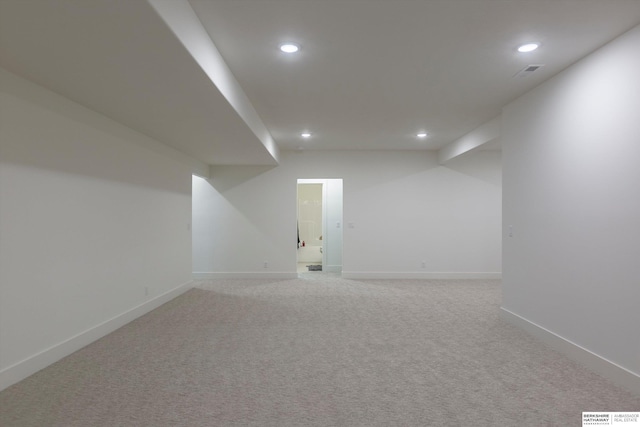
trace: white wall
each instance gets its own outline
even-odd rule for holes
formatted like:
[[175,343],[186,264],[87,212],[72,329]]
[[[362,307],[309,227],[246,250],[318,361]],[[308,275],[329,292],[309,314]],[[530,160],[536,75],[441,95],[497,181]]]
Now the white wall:
[[[504,309],[524,322],[539,326],[551,334],[586,350],[585,356],[594,354],[636,374],[640,374],[640,258],[640,114],[640,26],[629,32],[507,106],[503,112],[504,216]],[[513,226],[513,238],[508,235],[508,225]]]
[[149,148],[159,144],[108,119],[0,69],[0,389],[25,377],[151,309],[186,288],[191,279],[191,188],[191,167]]
[[[445,166],[437,165],[437,153],[422,151],[369,151],[365,152],[282,152],[280,167],[271,169],[262,167],[215,167],[210,182],[199,180],[194,186],[194,259],[195,277],[210,277],[218,275],[260,275],[271,274],[283,277],[296,277],[296,183],[298,178],[343,178],[344,205],[343,210],[343,276],[351,277],[498,277],[501,271],[501,165],[499,152],[481,151],[453,160]],[[262,267],[265,261],[269,262],[267,270]]]

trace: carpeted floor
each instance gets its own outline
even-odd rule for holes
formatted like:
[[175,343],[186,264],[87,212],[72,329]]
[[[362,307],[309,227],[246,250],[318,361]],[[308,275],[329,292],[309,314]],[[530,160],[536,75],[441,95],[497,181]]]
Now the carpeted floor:
[[640,411],[640,399],[563,357],[499,318],[500,281],[352,281],[325,273],[303,273],[299,279],[279,281],[257,280],[223,280],[206,282],[108,336],[0,393],[0,426],[84,426],[488,426],[580,426],[582,411]]

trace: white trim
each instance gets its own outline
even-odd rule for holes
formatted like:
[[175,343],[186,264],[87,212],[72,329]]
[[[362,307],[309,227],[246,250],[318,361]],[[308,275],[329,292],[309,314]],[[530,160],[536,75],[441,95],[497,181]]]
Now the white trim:
[[[423,272],[364,272],[342,271],[342,277],[346,279],[454,279],[482,279],[486,280],[501,279],[502,275],[500,272],[468,273],[442,272],[433,272],[429,273]],[[192,276],[194,280],[235,279],[294,279],[298,277],[298,272],[194,272]],[[337,265],[323,266],[323,271],[328,272],[340,272],[343,266]]]
[[194,281],[189,281],[178,286],[123,313],[101,323],[62,342],[42,351],[0,371],[0,391],[20,381],[99,339],[114,331],[191,289],[194,285]]
[[510,323],[524,330],[540,340],[547,345],[583,365],[594,372],[608,379],[617,385],[626,389],[640,396],[640,377],[639,375],[580,346],[561,336],[514,313],[501,306],[501,318]]
[[194,280],[232,279],[294,279],[298,278],[298,272],[194,272],[192,276]]
[[433,279],[482,279],[486,280],[495,279],[501,279],[503,273],[499,272],[414,272],[382,272],[360,271],[342,271],[342,277],[348,279]]

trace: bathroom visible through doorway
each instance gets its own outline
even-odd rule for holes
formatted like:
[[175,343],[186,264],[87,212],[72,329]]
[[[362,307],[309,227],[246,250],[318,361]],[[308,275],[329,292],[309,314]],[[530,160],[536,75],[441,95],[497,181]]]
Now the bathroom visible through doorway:
[[297,204],[297,232],[298,236],[297,249],[297,272],[319,271],[342,272],[342,179],[298,179]]

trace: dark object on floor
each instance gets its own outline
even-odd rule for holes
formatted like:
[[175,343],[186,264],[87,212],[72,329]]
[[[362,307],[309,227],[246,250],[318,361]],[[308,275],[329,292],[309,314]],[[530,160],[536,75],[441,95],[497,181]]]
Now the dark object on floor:
[[322,265],[307,265],[308,269],[308,271],[322,271]]

